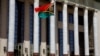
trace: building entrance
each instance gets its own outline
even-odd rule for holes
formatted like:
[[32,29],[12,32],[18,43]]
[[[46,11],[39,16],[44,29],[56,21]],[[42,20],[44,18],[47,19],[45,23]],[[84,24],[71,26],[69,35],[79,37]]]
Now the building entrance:
[[22,2],[16,1],[15,12],[15,43],[14,56],[23,56],[23,47],[24,33],[24,3]]

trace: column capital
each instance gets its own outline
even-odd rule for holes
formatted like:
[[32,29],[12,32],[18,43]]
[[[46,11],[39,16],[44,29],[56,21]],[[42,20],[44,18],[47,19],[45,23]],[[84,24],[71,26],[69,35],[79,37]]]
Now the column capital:
[[64,3],[68,3],[68,1],[66,0],[64,0]]
[[78,11],[78,7],[79,7],[77,3],[74,8],[74,11],[78,12],[76,11]]
[[94,17],[96,17],[97,13],[96,9],[94,12]]
[[39,2],[39,0],[34,0],[34,2]]
[[95,9],[93,13],[96,15],[98,11],[96,10]]
[[88,9],[87,6],[84,10],[84,17],[88,15]]
[[90,8],[88,7],[83,8],[86,10],[87,10]]
[[97,10],[96,8],[94,11],[95,13],[99,11]]
[[75,7],[79,7],[79,4],[75,4]]
[[65,6],[67,9],[67,3],[64,3],[63,5],[63,9]]
[[56,0],[51,0],[51,3],[54,3],[55,1]]

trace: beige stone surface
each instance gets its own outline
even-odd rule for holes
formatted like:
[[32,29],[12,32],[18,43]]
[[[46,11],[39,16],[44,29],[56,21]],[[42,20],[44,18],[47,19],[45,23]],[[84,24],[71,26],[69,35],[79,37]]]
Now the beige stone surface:
[[24,39],[23,48],[23,52],[24,56],[28,56],[26,55],[30,56],[30,41],[25,41]]
[[[97,25],[98,37],[98,41],[97,39],[98,43],[98,48],[99,54],[100,52],[100,42],[99,44],[100,40],[100,9],[97,13]],[[100,56],[100,54],[99,55]]]
[[[0,38],[0,56],[6,56],[7,52],[7,39],[4,39]],[[5,47],[5,51],[4,53],[4,49]]]
[[57,42],[56,45],[56,56],[59,56],[59,46]]
[[41,42],[40,51],[40,56],[47,56],[47,49],[46,42]]

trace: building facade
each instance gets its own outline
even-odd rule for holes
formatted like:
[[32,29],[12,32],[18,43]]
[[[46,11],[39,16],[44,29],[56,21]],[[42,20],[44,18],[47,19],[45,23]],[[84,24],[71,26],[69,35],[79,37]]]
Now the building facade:
[[[100,40],[99,35],[100,37],[100,25],[99,27],[100,21],[100,1],[98,0],[0,0],[0,56],[100,56],[100,43],[99,45]],[[52,12],[55,14],[45,19],[41,19],[38,15],[39,13],[34,10],[36,8],[44,4],[48,4],[46,3],[53,3]]]

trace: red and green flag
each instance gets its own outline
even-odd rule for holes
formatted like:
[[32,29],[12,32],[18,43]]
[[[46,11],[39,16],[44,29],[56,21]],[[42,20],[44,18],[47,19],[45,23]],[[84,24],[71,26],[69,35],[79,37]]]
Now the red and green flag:
[[53,13],[47,12],[39,12],[39,18],[44,19],[48,18],[49,16],[53,15]]
[[40,12],[47,11],[51,5],[51,3],[47,3],[49,4],[45,4],[37,8],[35,8],[36,13],[37,12]]
[[39,12],[39,16],[41,19],[45,19],[50,16],[54,14],[53,13],[47,10],[53,5],[50,3],[47,4],[45,4],[37,8],[34,9],[36,10],[34,11]]

